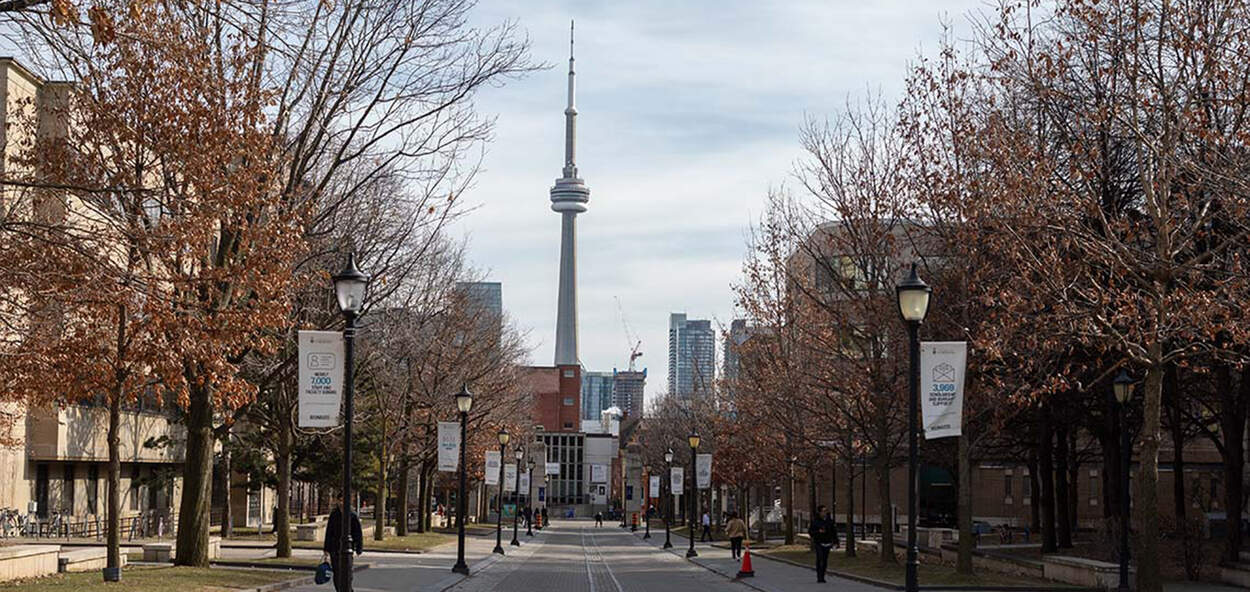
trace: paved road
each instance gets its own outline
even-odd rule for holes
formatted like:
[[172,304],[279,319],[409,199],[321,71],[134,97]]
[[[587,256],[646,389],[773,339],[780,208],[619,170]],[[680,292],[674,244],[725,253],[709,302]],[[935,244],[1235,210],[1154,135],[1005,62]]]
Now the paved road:
[[687,561],[683,558],[643,543],[639,538],[616,526],[594,527],[592,522],[567,521],[555,523],[533,542],[496,564],[451,589],[457,592],[679,592],[704,591],[749,592],[749,588]]

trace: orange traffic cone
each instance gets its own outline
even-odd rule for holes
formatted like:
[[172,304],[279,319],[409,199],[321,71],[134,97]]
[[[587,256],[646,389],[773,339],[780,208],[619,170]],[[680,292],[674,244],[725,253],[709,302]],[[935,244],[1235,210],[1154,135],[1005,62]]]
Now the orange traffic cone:
[[749,546],[744,547],[741,565],[739,572],[737,574],[737,578],[749,577],[755,576],[752,566],[749,550]]

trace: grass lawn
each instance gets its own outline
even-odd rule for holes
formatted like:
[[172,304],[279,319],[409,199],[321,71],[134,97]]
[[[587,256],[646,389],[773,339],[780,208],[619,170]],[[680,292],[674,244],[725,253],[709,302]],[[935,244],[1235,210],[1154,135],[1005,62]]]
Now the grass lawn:
[[98,571],[69,574],[59,574],[33,580],[9,582],[0,585],[0,592],[120,592],[167,592],[173,588],[182,592],[218,592],[253,588],[264,585],[293,579],[292,574],[257,570],[174,567],[135,567],[125,569],[120,583],[105,584]]
[[[1014,585],[1041,584],[1051,586],[1063,586],[1054,582],[1025,577],[983,572],[968,575],[958,574],[953,567],[921,563],[919,571],[919,580],[922,585]],[[829,560],[829,569],[902,585],[904,578],[904,566],[901,561],[895,565],[883,565],[878,562],[878,556],[874,553],[865,553],[860,549],[856,558],[847,558],[842,549],[832,551]],[[815,567],[815,556],[807,545],[789,545],[756,551],[761,555],[781,558]]]
[[[364,548],[366,552],[371,550],[380,551],[425,551],[442,544],[456,541],[455,536],[436,532],[416,533],[402,537],[396,536],[389,536],[381,541],[376,541],[371,537],[367,536],[364,542]],[[321,549],[323,543],[310,541],[293,541],[292,545],[296,548],[304,548]]]
[[253,564],[270,565],[276,568],[287,567],[316,567],[322,562],[321,558],[303,557],[293,557],[285,558],[270,557],[266,558],[247,558],[225,559],[214,562],[221,565],[242,564]]

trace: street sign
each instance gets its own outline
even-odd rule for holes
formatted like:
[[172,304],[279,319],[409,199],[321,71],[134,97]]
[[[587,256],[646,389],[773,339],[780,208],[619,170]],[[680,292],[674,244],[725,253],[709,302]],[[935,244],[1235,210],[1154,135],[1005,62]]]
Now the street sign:
[[684,493],[684,471],[683,467],[671,467],[671,473],[670,490],[673,495],[679,495]]
[[546,462],[545,465],[545,475],[557,476],[560,475],[560,463],[556,462]]
[[649,479],[649,485],[650,497],[654,498],[659,497],[660,493],[661,477],[659,476],[651,476]]
[[608,479],[607,476],[607,465],[599,464],[590,465],[592,469],[591,474],[592,476],[591,483],[606,483]]
[[458,466],[460,443],[460,426],[458,422],[438,422],[438,470],[444,472],[455,472]]
[[966,342],[923,342],[921,346],[919,395],[923,418],[922,423],[926,440],[961,435],[964,379],[967,349]]
[[530,492],[530,479],[528,471],[524,471],[519,475],[520,483],[520,493],[528,496]]
[[504,465],[504,480],[502,492],[514,492],[516,489],[517,481],[517,464],[509,463]]
[[298,427],[332,427],[340,425],[340,408],[342,397],[344,346],[342,333],[335,331],[298,331],[299,382]]
[[500,451],[486,451],[485,456],[485,463],[484,480],[486,485],[498,485],[499,477],[499,471],[501,460]]
[[711,482],[712,460],[712,454],[696,454],[696,485],[698,489],[705,489],[710,488]]

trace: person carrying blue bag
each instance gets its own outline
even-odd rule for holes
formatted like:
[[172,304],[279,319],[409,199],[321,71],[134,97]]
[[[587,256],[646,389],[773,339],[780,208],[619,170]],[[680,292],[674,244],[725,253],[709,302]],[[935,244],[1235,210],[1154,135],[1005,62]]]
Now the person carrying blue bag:
[[[323,549],[324,555],[328,555],[336,592],[345,592],[343,581],[345,570],[340,568],[342,559],[339,553],[342,528],[342,518],[343,498],[341,494],[337,498],[338,505],[331,513],[328,521]],[[353,550],[358,557],[363,552],[363,539],[361,522],[355,512],[351,512],[351,533]],[[321,579],[322,568],[319,567],[316,579],[318,584],[324,583]]]

